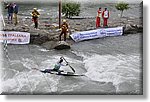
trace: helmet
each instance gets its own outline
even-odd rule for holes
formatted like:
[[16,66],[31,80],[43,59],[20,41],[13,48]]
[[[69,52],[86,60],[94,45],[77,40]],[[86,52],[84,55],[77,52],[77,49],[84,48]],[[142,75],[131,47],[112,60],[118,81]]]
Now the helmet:
[[63,21],[64,22],[66,22],[65,18]]
[[63,59],[62,55],[60,58],[61,59]]
[[33,10],[37,10],[37,8],[33,8]]
[[63,59],[60,59],[59,63],[62,63],[63,61]]

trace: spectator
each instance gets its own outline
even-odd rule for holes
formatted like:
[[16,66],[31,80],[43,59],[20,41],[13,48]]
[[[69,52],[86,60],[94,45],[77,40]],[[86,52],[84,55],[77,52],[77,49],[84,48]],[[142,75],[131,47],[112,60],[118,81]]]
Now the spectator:
[[18,23],[17,15],[18,13],[18,8],[19,8],[17,4],[15,2],[13,6],[14,12],[14,20],[15,20],[14,24],[17,25]]
[[100,21],[101,15],[102,11],[101,13],[101,9],[100,7],[98,11],[97,11],[96,24],[96,28],[100,27],[101,26],[100,23],[101,19]]
[[107,9],[106,7],[102,14],[103,20],[103,27],[107,27],[108,25],[109,13],[109,11]]
[[8,9],[8,17],[7,15],[8,19],[8,23],[14,23],[12,22],[13,16],[13,12],[14,12],[13,8],[13,4],[11,3],[9,4],[4,8],[7,9]]

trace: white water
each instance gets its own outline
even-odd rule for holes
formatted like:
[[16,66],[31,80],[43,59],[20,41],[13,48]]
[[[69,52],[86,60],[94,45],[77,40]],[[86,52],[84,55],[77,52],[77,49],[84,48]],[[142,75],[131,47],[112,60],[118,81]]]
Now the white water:
[[[82,60],[78,60],[64,56],[69,63],[73,66],[78,74],[83,74],[81,70],[81,65],[85,68],[86,72],[84,74],[92,81],[103,82],[107,83],[111,82],[116,88],[116,92],[129,92],[133,90],[140,90],[140,75],[142,71],[141,72],[140,65],[141,59],[139,54],[123,55],[125,54],[107,55],[101,55],[93,53],[85,52],[80,52],[72,51],[72,53],[73,53],[79,57],[83,57],[83,62]],[[15,92],[22,93],[34,93],[38,92],[46,94],[46,93],[59,91],[58,86],[58,85],[62,84],[60,83],[63,77],[49,74],[43,74],[38,71],[30,69],[33,68],[37,68],[41,70],[43,70],[47,68],[53,68],[54,65],[62,55],[60,54],[51,56],[47,55],[46,58],[44,56],[40,56],[41,62],[37,63],[32,57],[26,58],[21,57],[21,60],[16,60],[10,61],[11,65],[15,64],[16,65],[21,63],[22,67],[23,66],[24,70],[20,72],[14,68],[12,69],[8,69],[15,73],[15,75],[11,78],[5,79],[5,75],[3,76],[5,80],[2,80],[2,86],[3,92],[8,92],[15,93]],[[62,86],[60,86],[64,89],[60,91],[62,92],[67,92],[72,91],[80,86],[81,87],[82,87],[86,84],[83,82],[79,83],[72,83],[72,85]],[[71,71],[71,69],[67,66],[63,66],[60,70]],[[48,51],[37,46],[38,50],[42,52],[46,52]],[[67,64],[64,61],[63,64]]]
[[[47,68],[51,68],[51,70],[56,62],[57,62],[61,55],[59,56],[60,55],[56,56],[47,56],[47,59],[42,61],[40,61],[42,62],[37,64],[32,58],[22,58],[20,62],[20,60],[15,60],[10,62],[12,66],[12,64],[22,64],[24,68],[24,71],[22,72],[20,72],[14,69],[13,70],[13,71],[17,73],[15,73],[14,77],[4,80],[2,80],[2,92],[6,92],[10,93],[10,89],[12,94],[17,92],[20,93],[27,93],[40,92],[46,93],[53,92],[57,92],[58,90],[59,81],[61,80],[61,76],[59,76],[48,74],[42,74],[41,72],[34,70],[31,69],[33,68],[37,68],[41,70],[43,70]],[[68,58],[65,56],[64,56],[66,60],[67,60],[73,65],[75,65],[76,63],[80,63],[82,62],[74,59]],[[63,66],[62,65],[61,70],[67,71],[71,71],[71,69],[67,66]],[[66,87],[66,90],[63,90],[63,92],[74,90],[72,89],[77,86],[76,84],[71,87],[73,88]],[[38,50],[40,51],[44,51],[46,50],[40,49]],[[5,75],[4,75],[2,79],[4,79]],[[63,62],[64,65],[67,63]],[[41,59],[45,59],[43,58],[41,57]],[[10,70],[12,70],[13,69],[9,69]],[[26,69],[28,70],[25,70]]]
[[[128,85],[126,85],[126,88],[132,85],[138,90],[140,89],[139,82],[140,84],[140,76],[142,68],[141,70],[140,67],[140,55],[135,54],[131,55],[128,55],[118,54],[114,56],[115,55],[106,55],[90,54],[89,53],[87,54],[75,52],[72,52],[83,57],[83,61],[85,68],[87,71],[85,74],[87,77],[94,81],[105,82],[107,83],[112,82],[115,87],[117,92],[126,92],[120,88],[123,82],[124,83],[128,83]],[[125,90],[125,87],[124,88]]]

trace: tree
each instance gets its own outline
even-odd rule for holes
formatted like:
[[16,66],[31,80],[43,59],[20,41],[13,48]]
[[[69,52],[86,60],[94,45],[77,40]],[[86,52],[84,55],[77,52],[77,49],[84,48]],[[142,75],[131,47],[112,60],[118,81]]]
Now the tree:
[[65,14],[66,19],[67,18],[71,18],[73,16],[79,16],[80,10],[80,4],[78,3],[72,2],[68,2],[70,3],[63,3],[62,6],[62,13]]
[[122,17],[123,13],[123,11],[129,9],[130,8],[128,3],[120,2],[122,3],[119,3],[115,6],[117,10],[121,11],[121,16],[119,17]]

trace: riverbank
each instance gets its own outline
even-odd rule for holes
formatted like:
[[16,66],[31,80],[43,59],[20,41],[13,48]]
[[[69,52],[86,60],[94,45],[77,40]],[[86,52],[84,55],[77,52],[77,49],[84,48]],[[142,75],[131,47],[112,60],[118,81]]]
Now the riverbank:
[[[31,38],[30,43],[33,44],[39,44],[39,45],[44,43],[48,41],[58,41],[58,37],[60,33],[59,29],[58,28],[58,19],[56,18],[51,19],[47,18],[39,18],[39,27],[38,29],[34,29],[34,25],[31,19],[32,18],[22,18],[20,15],[18,25],[8,24],[6,23],[6,25],[3,30],[8,31],[14,31],[29,32],[31,34]],[[142,20],[140,18],[124,17],[125,18],[115,19],[115,18],[112,20],[110,21],[109,19],[109,24],[108,22],[109,27],[114,27],[123,26],[124,28],[124,34],[131,34],[142,33],[143,31]],[[85,31],[92,30],[96,29],[95,24],[95,18],[74,18],[70,19],[66,19],[69,25],[69,33],[71,34],[75,32],[81,31]],[[7,19],[5,19],[5,23],[6,21],[7,23]]]
[[[12,24],[7,24],[7,17],[5,17],[6,26],[3,29],[3,30],[8,31],[14,31],[29,32],[31,35],[30,40],[30,44],[42,45],[46,46],[44,45],[50,44],[50,48],[49,46],[48,49],[52,49],[54,44],[58,41],[58,37],[60,33],[59,29],[58,28],[58,23],[59,21],[57,17],[50,17],[48,14],[47,16],[45,11],[45,14],[42,8],[41,11],[41,15],[39,18],[39,27],[38,29],[34,29],[34,25],[31,17],[28,13],[24,15],[24,10],[23,13],[19,13],[18,18],[19,23],[16,26]],[[124,16],[121,18],[118,16],[119,12],[115,10],[114,4],[112,5],[106,5],[109,7],[110,11],[110,17],[108,21],[108,26],[110,27],[114,27],[123,26],[124,28],[124,34],[134,34],[141,33],[143,32],[142,17],[141,8],[139,4],[134,5],[130,5],[131,8],[125,12],[124,11]],[[69,25],[69,34],[71,34],[75,32],[83,31],[87,31],[96,29],[95,24],[96,17],[93,15],[96,15],[96,7],[93,7],[89,8],[86,4],[85,8],[84,5],[81,9],[81,15],[78,17],[74,17],[71,19],[66,19]],[[66,40],[71,44],[74,43],[71,39]],[[136,12],[139,13],[137,16]],[[91,12],[90,14],[87,12]],[[28,12],[31,10],[27,11]]]

